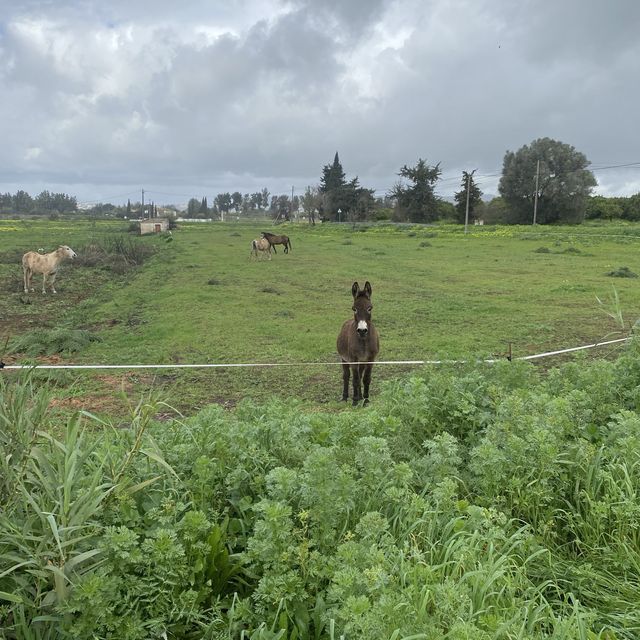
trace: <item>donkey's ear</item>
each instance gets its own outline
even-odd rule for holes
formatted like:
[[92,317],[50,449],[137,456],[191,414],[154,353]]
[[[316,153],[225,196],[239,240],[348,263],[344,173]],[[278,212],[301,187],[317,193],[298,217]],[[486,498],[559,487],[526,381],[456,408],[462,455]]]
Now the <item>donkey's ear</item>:
[[352,294],[354,298],[356,297],[360,289],[359,290],[359,285],[357,281],[353,283],[352,288]]
[[372,288],[370,282],[368,281],[367,280],[364,286],[364,290],[367,296],[370,297],[371,297],[372,292]]

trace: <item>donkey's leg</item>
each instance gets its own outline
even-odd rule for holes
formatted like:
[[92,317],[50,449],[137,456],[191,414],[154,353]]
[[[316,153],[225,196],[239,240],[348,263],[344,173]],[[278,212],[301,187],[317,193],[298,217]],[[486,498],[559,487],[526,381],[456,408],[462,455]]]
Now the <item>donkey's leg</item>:
[[23,279],[24,289],[24,293],[28,293],[28,283],[27,274],[28,270],[27,267],[23,267]]
[[45,294],[46,292],[46,281],[47,275],[45,271],[43,274],[43,276],[42,293]]
[[353,387],[353,406],[356,406],[362,398],[361,389],[361,381],[360,377],[359,364],[354,364],[356,365],[352,365]]
[[369,400],[369,389],[371,378],[373,364],[369,364],[364,366],[363,383],[363,387],[364,405],[368,404]]
[[58,274],[54,273],[50,275],[49,281],[51,288],[53,294],[57,294],[54,283],[55,283],[56,275]]
[[346,401],[348,398],[348,394],[350,374],[350,365],[346,364],[343,362],[342,366],[343,372],[343,388],[342,401]]

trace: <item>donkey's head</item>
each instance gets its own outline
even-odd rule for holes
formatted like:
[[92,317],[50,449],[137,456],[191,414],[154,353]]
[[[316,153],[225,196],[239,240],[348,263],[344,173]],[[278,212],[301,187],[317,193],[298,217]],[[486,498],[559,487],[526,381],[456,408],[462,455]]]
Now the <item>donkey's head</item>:
[[356,329],[360,337],[365,338],[368,333],[371,320],[371,313],[372,309],[371,296],[372,291],[371,284],[367,281],[364,286],[364,289],[360,290],[358,282],[354,282],[352,287],[354,320],[356,324]]

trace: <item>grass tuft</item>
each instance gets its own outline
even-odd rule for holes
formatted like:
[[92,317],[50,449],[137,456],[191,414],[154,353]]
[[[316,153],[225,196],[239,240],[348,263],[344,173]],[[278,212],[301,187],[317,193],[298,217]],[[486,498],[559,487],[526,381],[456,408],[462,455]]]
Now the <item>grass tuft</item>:
[[8,348],[8,353],[23,353],[29,356],[51,355],[62,353],[74,353],[83,349],[92,342],[101,341],[96,335],[87,330],[60,328],[46,330],[37,330],[26,333],[10,342]]
[[632,271],[626,266],[622,266],[605,274],[610,277],[625,278],[637,278],[639,275]]

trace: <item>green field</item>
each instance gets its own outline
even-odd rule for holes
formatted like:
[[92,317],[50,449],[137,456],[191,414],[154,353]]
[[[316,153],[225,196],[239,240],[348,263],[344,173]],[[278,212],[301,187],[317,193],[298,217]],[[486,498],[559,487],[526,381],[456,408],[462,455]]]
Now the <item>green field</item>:
[[[504,352],[510,340],[516,356],[629,334],[640,310],[638,279],[605,275],[621,266],[638,273],[638,226],[474,229],[466,238],[458,227],[285,227],[294,251],[263,262],[249,261],[249,242],[261,228],[247,225],[184,225],[170,237],[128,238],[121,222],[0,222],[0,331],[5,362],[144,363],[241,362],[333,362],[336,332],[350,313],[350,283],[371,280],[383,359],[468,358],[468,364],[375,368],[370,406],[354,409],[336,402],[341,390],[339,367],[324,365],[256,370],[59,372],[0,372],[0,638],[8,640],[356,640],[634,640],[640,636],[640,345],[637,341],[532,364],[524,362],[475,363],[473,358]],[[20,257],[26,249],[50,249],[65,242],[79,252],[78,262],[64,266],[54,296],[21,292]]]
[[[98,340],[75,352],[51,353],[39,361],[109,364],[337,362],[335,339],[342,322],[350,316],[352,281],[373,283],[374,320],[381,334],[381,360],[413,360],[488,356],[505,353],[510,341],[515,357],[619,336],[620,325],[606,313],[615,285],[627,329],[640,313],[640,290],[635,279],[607,277],[606,273],[623,265],[640,273],[640,227],[618,226],[475,228],[465,237],[460,227],[359,227],[328,225],[279,227],[292,238],[293,251],[285,256],[281,248],[271,261],[250,261],[250,242],[264,226],[236,224],[181,224],[170,243],[159,237],[140,237],[136,241],[155,250],[154,256],[142,265],[117,274],[103,267],[65,264],[58,278],[58,295],[21,294],[21,252],[41,247],[48,251],[65,242],[79,252],[123,233],[128,223],[65,221],[1,221],[0,232],[0,339],[13,341],[30,330],[57,327],[88,330]],[[62,396],[75,396],[75,405],[99,411],[114,408],[119,390],[135,397],[151,387],[181,410],[196,409],[214,401],[231,407],[244,397],[264,399],[274,394],[324,404],[334,402],[340,395],[340,367],[316,366],[270,369],[175,370],[57,374]],[[408,366],[379,366],[373,374],[372,395],[379,381],[407,372]],[[6,362],[25,362],[24,353],[4,357]],[[595,297],[607,302],[604,309]]]

